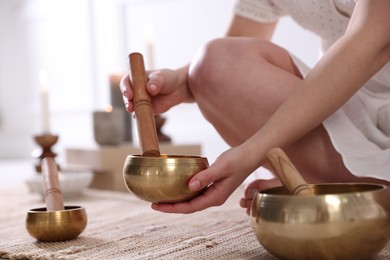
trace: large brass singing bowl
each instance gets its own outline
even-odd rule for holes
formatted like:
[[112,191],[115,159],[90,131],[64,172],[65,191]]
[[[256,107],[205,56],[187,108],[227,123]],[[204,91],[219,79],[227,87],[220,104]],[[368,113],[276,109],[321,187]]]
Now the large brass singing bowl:
[[186,201],[191,199],[198,195],[202,191],[196,192],[191,192],[187,186],[192,176],[201,171],[208,168],[209,164],[207,158],[198,156],[164,155],[160,155],[160,157],[145,157],[138,155],[128,155],[123,168],[123,174],[126,185],[129,191],[139,198],[146,201],[157,203],[173,203]]
[[322,184],[320,185],[311,185],[316,195],[312,196],[296,196],[288,195],[286,190],[282,187],[274,188],[262,191],[256,194],[251,206],[251,222],[255,233],[261,245],[274,256],[284,259],[366,259],[378,253],[390,239],[390,191],[384,185],[368,184]]
[[26,223],[26,228],[30,235],[39,241],[48,242],[62,241],[69,240],[76,238],[80,235],[87,225],[87,215],[84,207],[74,206],[65,206],[65,210],[48,212],[45,208],[40,208],[32,209],[27,212]]

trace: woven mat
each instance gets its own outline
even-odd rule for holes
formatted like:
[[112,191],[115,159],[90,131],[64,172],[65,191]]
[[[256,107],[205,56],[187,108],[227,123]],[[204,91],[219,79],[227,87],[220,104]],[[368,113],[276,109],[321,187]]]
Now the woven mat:
[[[25,186],[18,186],[17,189],[9,189],[0,191],[0,204],[2,208],[0,215],[0,257],[8,259],[267,259],[276,259],[263,249],[258,242],[250,225],[249,218],[238,205],[238,200],[242,193],[242,189],[236,191],[233,195],[223,206],[188,215],[165,214],[151,210],[149,204],[138,199],[127,193],[87,190],[76,200],[65,201],[65,205],[78,205],[86,207],[88,218],[88,225],[86,229],[77,239],[63,242],[45,243],[35,241],[27,232],[24,225],[26,213],[29,209],[44,206],[43,202],[39,196],[29,193]],[[389,245],[374,259],[390,259],[390,245]]]
[[0,204],[2,208],[0,218],[0,257],[12,259],[275,259],[261,247],[256,238],[250,225],[249,218],[238,205],[238,199],[242,191],[236,192],[225,205],[189,215],[173,214],[166,214],[153,211],[148,203],[140,200],[127,193],[87,190],[76,200],[65,201],[65,205],[79,205],[85,207],[88,215],[88,226],[77,239],[71,241],[44,243],[35,241],[27,232],[24,225],[26,213],[29,209],[44,206],[43,202],[39,196],[29,193],[26,187],[18,185],[17,189],[0,190]]

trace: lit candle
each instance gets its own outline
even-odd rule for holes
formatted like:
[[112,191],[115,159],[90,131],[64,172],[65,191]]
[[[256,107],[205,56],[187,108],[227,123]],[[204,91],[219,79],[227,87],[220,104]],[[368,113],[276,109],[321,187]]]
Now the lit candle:
[[41,98],[42,112],[42,125],[44,134],[46,134],[50,133],[50,125],[49,104],[49,99],[48,82],[48,78],[47,74],[45,70],[41,70],[39,74],[39,80],[41,88],[40,91]]
[[113,110],[113,109],[112,105],[107,105],[109,106],[106,106],[105,110],[107,113],[111,113]]
[[124,125],[123,114],[124,113],[123,109],[115,109],[110,105],[106,107],[105,111],[95,111],[93,114],[93,121],[94,137],[96,142],[100,145],[118,145],[124,141],[125,129]]
[[147,23],[144,28],[144,30],[146,41],[146,48],[147,58],[148,62],[147,67],[149,70],[153,70],[154,68],[154,56],[153,58],[154,52],[154,48],[153,35],[154,33],[152,25],[149,23]]

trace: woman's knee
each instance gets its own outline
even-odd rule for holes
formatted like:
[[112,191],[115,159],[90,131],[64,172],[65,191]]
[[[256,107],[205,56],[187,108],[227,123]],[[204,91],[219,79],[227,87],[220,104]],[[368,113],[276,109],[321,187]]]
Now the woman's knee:
[[214,82],[220,82],[222,75],[221,70],[222,70],[221,66],[225,61],[229,59],[229,50],[226,43],[226,40],[222,38],[213,40],[202,46],[198,51],[191,62],[189,72],[189,87],[193,90],[200,90],[204,87],[206,87],[210,90],[210,86],[215,85]]
[[248,68],[260,63],[270,61],[272,55],[280,56],[281,48],[267,41],[254,38],[219,38],[211,41],[202,46],[198,51],[191,63],[189,73],[189,85],[193,92],[198,92],[207,89],[207,93],[220,88],[231,82],[230,77],[236,77],[245,72]]

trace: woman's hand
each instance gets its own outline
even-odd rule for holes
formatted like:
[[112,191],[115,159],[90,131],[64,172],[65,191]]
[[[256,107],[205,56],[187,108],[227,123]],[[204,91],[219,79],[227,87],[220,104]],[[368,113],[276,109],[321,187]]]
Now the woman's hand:
[[242,146],[229,149],[222,154],[218,158],[209,168],[198,173],[190,180],[189,185],[190,190],[197,191],[207,187],[205,191],[198,196],[189,201],[175,204],[152,204],[152,208],[158,211],[169,213],[191,213],[205,209],[209,207],[222,205],[227,199],[245,179],[245,178],[259,166],[253,164],[253,167],[248,168],[252,163],[246,160],[247,158],[246,154]]
[[251,207],[252,201],[256,193],[257,192],[270,188],[280,186],[282,185],[278,178],[274,178],[272,179],[259,179],[255,180],[250,183],[245,187],[244,195],[245,196],[240,199],[239,203],[241,207],[246,209],[246,212],[249,216]]
[[[154,71],[147,71],[148,77],[148,81],[146,87],[147,91],[151,97],[153,109],[155,114],[160,114],[165,112],[171,108],[171,107],[183,102],[192,102],[193,98],[192,95],[187,86],[187,77],[188,65],[178,70],[163,69]],[[133,99],[133,92],[131,86],[131,82],[128,74],[122,78],[120,85],[121,92],[122,92],[125,105],[128,112],[134,112]]]

